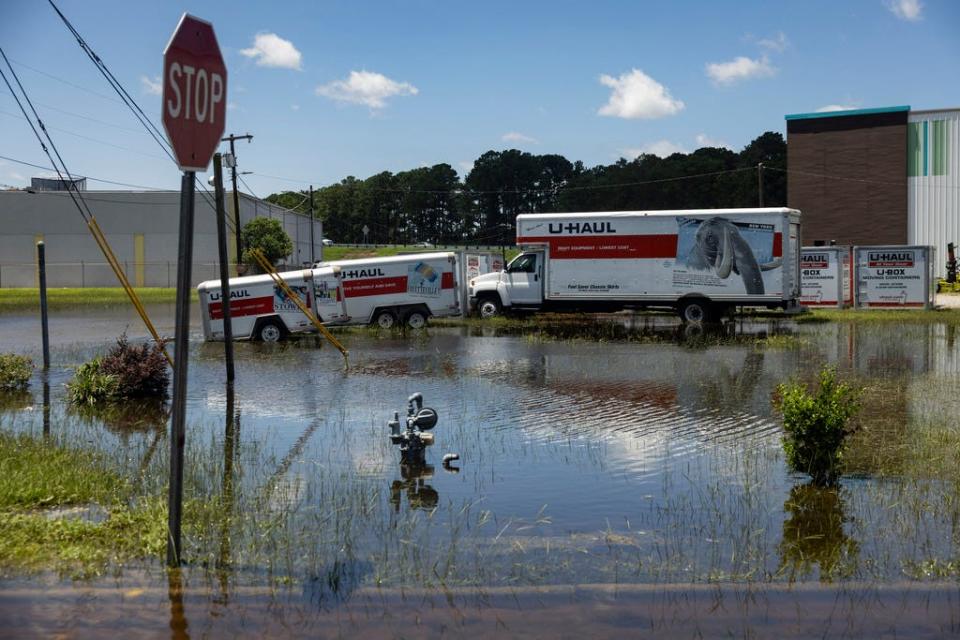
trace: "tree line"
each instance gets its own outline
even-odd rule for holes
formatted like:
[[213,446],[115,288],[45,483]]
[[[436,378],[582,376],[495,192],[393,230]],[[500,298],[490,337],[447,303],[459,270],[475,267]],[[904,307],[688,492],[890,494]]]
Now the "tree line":
[[[705,147],[690,153],[676,153],[664,158],[649,154],[589,168],[555,154],[537,155],[514,149],[481,154],[463,180],[448,163],[393,173],[385,171],[362,180],[352,177],[314,191],[314,213],[324,221],[324,234],[338,242],[463,244],[495,244],[513,241],[516,214],[527,213],[755,207],[759,203],[758,163],[772,168],[763,172],[763,202],[765,206],[786,206],[786,142],[781,134],[767,131],[738,152],[723,148]],[[307,211],[306,191],[286,191],[269,195],[267,201],[299,211]]]

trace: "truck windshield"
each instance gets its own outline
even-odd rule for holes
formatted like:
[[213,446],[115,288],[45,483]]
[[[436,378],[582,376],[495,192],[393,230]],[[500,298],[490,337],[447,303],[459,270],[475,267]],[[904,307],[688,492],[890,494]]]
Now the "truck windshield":
[[509,263],[507,268],[507,272],[514,273],[534,273],[536,269],[536,254],[530,253],[532,254],[522,254]]

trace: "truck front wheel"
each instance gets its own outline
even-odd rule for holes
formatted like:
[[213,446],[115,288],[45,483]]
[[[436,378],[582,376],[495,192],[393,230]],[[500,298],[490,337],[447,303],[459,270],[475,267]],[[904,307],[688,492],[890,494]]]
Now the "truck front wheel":
[[709,323],[715,321],[715,311],[712,305],[705,300],[699,299],[682,301],[679,310],[679,314],[682,321],[686,323],[697,324]]
[[477,307],[478,313],[481,318],[486,319],[500,315],[502,308],[500,302],[496,297],[485,297],[479,301]]

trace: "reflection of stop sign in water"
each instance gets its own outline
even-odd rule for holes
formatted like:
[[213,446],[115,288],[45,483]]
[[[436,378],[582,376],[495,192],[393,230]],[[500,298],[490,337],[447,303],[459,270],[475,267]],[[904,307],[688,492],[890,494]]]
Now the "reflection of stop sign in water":
[[164,52],[162,120],[178,164],[183,171],[205,171],[224,131],[226,104],[227,75],[225,65],[211,24],[185,13]]

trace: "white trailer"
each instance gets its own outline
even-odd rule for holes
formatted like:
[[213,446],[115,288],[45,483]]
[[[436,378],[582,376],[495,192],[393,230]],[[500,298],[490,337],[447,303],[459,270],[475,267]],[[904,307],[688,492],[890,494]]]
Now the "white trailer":
[[460,288],[456,255],[450,252],[434,252],[383,257],[323,262],[317,266],[338,267],[342,278],[345,303],[351,325],[372,323],[384,328],[390,328],[402,323],[413,328],[421,328],[429,318],[461,315]]
[[886,245],[882,246],[854,246],[854,257],[856,273],[856,304],[858,308],[932,308],[935,302],[936,280],[935,275],[935,246],[913,246]]
[[660,307],[675,308],[685,321],[698,322],[716,319],[736,305],[796,309],[800,295],[800,211],[783,208],[674,211],[525,214],[517,216],[517,244],[523,251],[503,271],[471,279],[468,291],[471,304],[485,318],[503,310],[611,311],[627,308]]
[[[275,342],[289,334],[315,331],[313,325],[298,307],[275,283],[269,274],[230,278],[231,322],[234,339],[248,339]],[[279,275],[308,308],[312,310],[321,322],[333,324],[346,323],[349,318],[345,307],[339,267],[328,267],[284,272]],[[198,290],[204,334],[207,341],[223,341],[223,306],[220,279],[199,283]]]
[[853,296],[854,286],[852,246],[821,246],[819,247],[804,247],[801,251],[801,305],[808,307],[829,307],[840,308],[853,305]]

